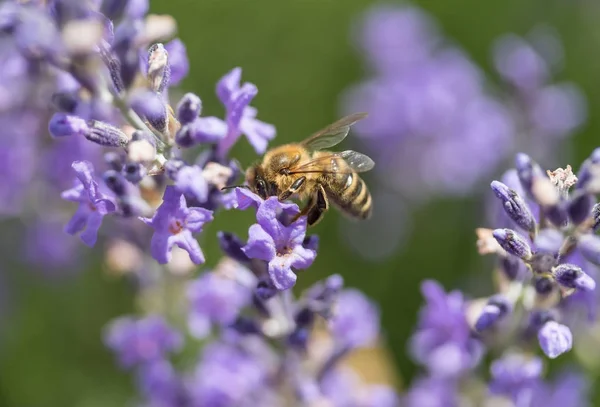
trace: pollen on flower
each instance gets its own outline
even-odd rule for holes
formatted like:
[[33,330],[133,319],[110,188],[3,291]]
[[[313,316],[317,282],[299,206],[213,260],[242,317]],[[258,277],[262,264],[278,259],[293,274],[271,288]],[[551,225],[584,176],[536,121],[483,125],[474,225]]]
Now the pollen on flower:
[[184,227],[183,223],[179,220],[175,220],[171,222],[169,226],[169,232],[174,235],[179,234],[184,228]]
[[577,183],[577,176],[574,174],[570,165],[567,165],[566,169],[558,168],[553,171],[548,170],[547,173],[553,185],[557,187],[559,191],[563,194],[567,192],[569,188]]

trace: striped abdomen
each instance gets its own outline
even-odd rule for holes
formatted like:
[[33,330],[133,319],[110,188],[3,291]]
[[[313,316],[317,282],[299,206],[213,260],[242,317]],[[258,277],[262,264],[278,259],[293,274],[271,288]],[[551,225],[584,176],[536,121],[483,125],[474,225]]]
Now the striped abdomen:
[[372,200],[371,195],[363,179],[356,172],[350,172],[348,167],[343,160],[338,159],[339,173],[330,176],[326,191],[331,201],[343,211],[354,218],[365,219],[370,217],[372,209]]

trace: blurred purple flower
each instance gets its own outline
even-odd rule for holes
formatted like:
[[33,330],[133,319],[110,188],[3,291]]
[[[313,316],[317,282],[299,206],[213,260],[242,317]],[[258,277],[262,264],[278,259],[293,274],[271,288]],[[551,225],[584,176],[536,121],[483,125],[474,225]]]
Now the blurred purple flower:
[[543,352],[549,357],[553,359],[570,350],[571,350],[573,343],[573,338],[570,330],[567,326],[560,324],[555,321],[547,321],[541,328],[538,333],[538,339]]
[[182,336],[168,325],[161,316],[156,315],[152,315],[141,319],[135,319],[131,317],[121,317],[110,323],[105,333],[105,345],[115,352],[122,366],[126,368],[130,368],[141,363],[160,361],[165,357],[167,353],[177,351],[181,348],[183,341]]
[[224,276],[214,272],[204,272],[202,276],[190,283],[187,291],[187,295],[190,303],[190,308],[188,321],[191,333],[200,338],[207,336],[210,332],[210,328],[213,323],[225,326],[233,323],[240,313],[242,309],[249,304],[252,298],[252,288],[243,285],[239,282],[229,276]]
[[196,264],[204,263],[204,255],[197,241],[193,236],[194,233],[199,233],[206,222],[212,221],[212,212],[202,208],[188,208],[184,196],[172,186],[167,186],[163,198],[163,202],[152,218],[139,218],[146,224],[153,227],[155,231],[152,238],[151,247],[152,256],[161,264],[169,263],[171,259],[171,249],[175,245],[187,251],[192,261]]
[[461,293],[457,291],[445,293],[443,289],[437,282],[428,280],[422,283],[421,290],[426,301],[426,305],[420,310],[417,330],[410,341],[410,349],[415,360],[426,367],[432,376],[449,377],[457,376],[471,369],[478,363],[482,353],[481,344],[472,337],[470,327],[465,317],[466,305]]
[[285,227],[277,217],[278,211],[289,207],[289,204],[281,204],[276,197],[270,197],[261,204],[257,211],[256,217],[258,223],[250,226],[248,242],[242,250],[248,257],[268,261],[268,272],[274,286],[279,290],[285,290],[294,287],[297,277],[293,269],[303,269],[309,267],[316,257],[316,252],[305,248],[302,244],[306,233],[306,218],[302,217]]
[[92,164],[86,161],[76,161],[72,165],[79,181],[79,185],[62,193],[61,196],[63,199],[79,203],[79,207],[69,222],[65,227],[66,232],[73,235],[79,232],[83,231],[80,236],[82,241],[90,247],[94,246],[97,240],[97,235],[104,216],[115,211],[116,209],[115,205],[108,196],[100,192],[98,183],[93,178],[93,168]]
[[490,367],[491,373],[491,381],[489,385],[489,389],[492,394],[498,394],[508,396],[517,405],[526,400],[530,399],[533,389],[541,384],[541,380],[543,364],[541,359],[534,357],[529,358],[519,354],[509,354],[500,359],[494,361]]
[[356,290],[349,289],[343,291],[339,294],[335,303],[332,318],[328,321],[328,325],[335,340],[342,348],[349,348],[366,347],[374,344],[378,337],[379,331],[379,314],[378,310],[363,294]]
[[231,345],[216,342],[208,345],[204,348],[203,356],[194,373],[188,382],[188,389],[193,406],[200,407],[211,407],[215,406],[224,407],[249,407],[257,404],[261,397],[261,393],[266,391],[267,372],[264,365],[252,355]]
[[460,407],[460,400],[456,383],[450,380],[446,380],[438,378],[432,378],[428,377],[415,380],[402,399],[402,405],[408,407]]
[[163,407],[167,407],[181,405],[185,396],[183,383],[182,379],[175,370],[171,363],[163,359],[159,359],[149,361],[141,366],[137,374],[137,380],[139,389],[145,400],[150,406]]

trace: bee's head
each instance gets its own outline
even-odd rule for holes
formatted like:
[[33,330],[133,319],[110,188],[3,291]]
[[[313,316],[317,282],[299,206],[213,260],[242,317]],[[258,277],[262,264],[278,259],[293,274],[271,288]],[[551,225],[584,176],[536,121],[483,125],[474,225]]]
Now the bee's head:
[[248,185],[251,190],[262,198],[267,199],[271,195],[269,185],[265,179],[263,172],[259,166],[253,166],[247,169],[246,176],[246,181]]

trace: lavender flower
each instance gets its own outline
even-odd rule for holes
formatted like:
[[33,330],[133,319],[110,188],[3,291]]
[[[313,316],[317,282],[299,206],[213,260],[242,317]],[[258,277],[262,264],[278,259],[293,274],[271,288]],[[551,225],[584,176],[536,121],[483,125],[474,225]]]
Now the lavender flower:
[[333,315],[329,322],[329,327],[335,339],[342,347],[347,348],[363,347],[371,345],[376,341],[379,330],[379,318],[378,311],[373,304],[368,301],[363,294],[355,290],[346,290],[339,294]]
[[276,197],[270,197],[259,206],[256,216],[258,223],[250,227],[248,243],[242,250],[248,257],[268,262],[268,272],[273,285],[280,290],[290,289],[295,284],[297,277],[292,268],[301,269],[309,267],[315,259],[316,251],[304,248],[303,243],[306,232],[306,218],[302,217],[285,227],[277,217],[277,211],[288,207],[283,207]]
[[161,264],[167,264],[171,259],[171,249],[175,245],[187,251],[192,261],[196,264],[204,263],[204,255],[197,242],[192,235],[201,231],[204,224],[212,220],[212,212],[202,208],[188,208],[184,196],[170,185],[165,191],[162,204],[152,218],[139,218],[146,224],[153,227],[155,231],[152,238],[151,249],[152,256]]
[[564,353],[571,350],[573,341],[572,334],[569,328],[554,321],[547,321],[538,332],[538,338],[541,348],[548,357],[555,358]]
[[180,334],[172,329],[160,316],[154,315],[139,319],[134,319],[130,317],[122,317],[112,322],[106,331],[105,340],[106,345],[117,354],[119,361],[123,367],[130,368],[141,363],[157,361],[161,360],[167,353],[179,350],[182,344],[182,338]]
[[466,304],[461,293],[457,291],[446,293],[440,285],[433,281],[426,281],[421,285],[421,290],[428,304],[420,311],[417,331],[410,340],[410,349],[415,360],[426,367],[432,376],[450,377],[459,375],[477,364],[481,355],[481,345],[471,336],[471,330],[465,315]]
[[234,276],[227,276],[221,275],[215,272],[205,272],[201,277],[191,283],[187,292],[190,303],[190,311],[189,322],[190,330],[196,337],[205,337],[210,331],[211,322],[225,326],[233,324],[243,308],[250,304],[252,297],[252,287],[245,286],[242,282],[236,280]]
[[79,203],[79,207],[69,222],[65,227],[66,232],[73,235],[79,232],[83,231],[80,236],[83,242],[90,247],[94,246],[97,240],[97,235],[104,216],[116,210],[115,206],[108,196],[100,192],[98,183],[93,178],[93,167],[91,163],[78,161],[72,165],[79,181],[79,185],[69,190],[63,192],[61,196],[63,199]]
[[219,144],[218,148],[220,156],[226,154],[242,133],[245,134],[257,153],[261,154],[266,151],[267,144],[275,135],[275,130],[273,126],[255,119],[257,111],[248,105],[256,95],[257,91],[256,86],[250,83],[245,83],[240,86],[241,72],[241,68],[235,68],[223,77],[217,85],[217,95],[226,108],[227,135]]

